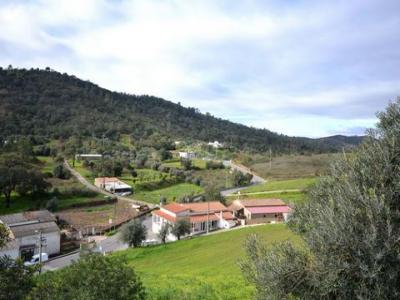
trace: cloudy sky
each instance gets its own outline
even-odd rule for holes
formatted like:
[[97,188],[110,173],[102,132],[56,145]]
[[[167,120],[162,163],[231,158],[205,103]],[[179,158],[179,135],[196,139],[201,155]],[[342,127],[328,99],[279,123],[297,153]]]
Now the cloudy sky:
[[0,0],[0,65],[5,67],[11,64],[15,67],[49,67],[93,82],[108,89],[136,94],[151,94],[237,122],[286,134],[315,137],[336,134],[362,134],[365,129],[376,124],[375,112],[382,109],[400,93],[400,0],[306,1],[283,0],[237,1],[228,0],[136,1],[52,0],[6,1]]

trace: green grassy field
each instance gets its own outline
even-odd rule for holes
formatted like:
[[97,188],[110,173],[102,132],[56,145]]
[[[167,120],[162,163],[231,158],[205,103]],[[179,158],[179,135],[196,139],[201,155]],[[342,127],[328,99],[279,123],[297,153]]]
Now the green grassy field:
[[315,177],[311,177],[309,178],[305,178],[286,180],[273,181],[269,181],[265,183],[252,186],[241,191],[241,193],[251,193],[258,192],[273,191],[280,190],[297,189],[302,190],[306,189],[316,183],[316,179]]
[[[308,198],[307,197],[306,193],[302,192],[284,192],[280,193],[276,193],[260,194],[244,195],[240,195],[240,199],[263,199],[274,198],[281,199],[288,204],[296,204],[304,201]],[[238,195],[230,195],[226,197],[229,203],[233,201],[234,200],[238,199]]]
[[200,194],[204,192],[203,188],[193,184],[187,183],[180,183],[168,187],[159,189],[152,191],[140,191],[131,196],[134,199],[141,200],[146,202],[159,204],[160,200],[161,195],[162,196],[166,197],[168,202],[174,201],[184,196],[193,194],[195,195]]
[[264,178],[271,179],[282,179],[299,178],[312,177],[317,175],[326,173],[331,162],[341,154],[316,154],[314,155],[287,155],[272,158],[272,163],[270,169],[269,158],[267,157],[256,157],[250,161],[242,162],[249,167],[259,175]]
[[[164,166],[172,168],[179,168],[183,167],[181,165],[180,159],[176,158],[163,162],[162,165]],[[206,161],[201,159],[193,159],[192,161],[192,165],[197,168],[201,169],[205,169],[206,167]]]
[[224,189],[232,187],[232,175],[228,169],[218,169],[216,170],[200,170],[194,171],[194,175],[192,176],[196,177],[201,178],[202,183],[206,185],[214,185],[221,189]]
[[237,263],[244,257],[243,245],[248,234],[257,234],[266,244],[271,245],[272,243],[289,239],[299,244],[301,240],[287,229],[284,224],[269,224],[230,231],[172,243],[164,245],[133,249],[119,252],[114,255],[126,255],[130,264],[136,269],[153,299],[251,299],[253,292],[253,287],[245,282]]

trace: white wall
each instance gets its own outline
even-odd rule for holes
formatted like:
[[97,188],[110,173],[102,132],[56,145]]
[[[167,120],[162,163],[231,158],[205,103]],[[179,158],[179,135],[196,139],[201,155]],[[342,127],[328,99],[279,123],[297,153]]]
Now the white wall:
[[[58,232],[54,232],[52,233],[44,233],[43,236],[46,240],[47,241],[43,243],[42,252],[46,253],[50,255],[58,254],[60,251],[60,233]],[[28,245],[32,245],[34,244],[38,245],[38,242],[39,238],[38,235],[32,235],[34,236],[29,236],[16,239],[19,241],[20,247],[21,247]],[[37,246],[35,249],[35,253],[36,255],[39,251],[39,247]]]

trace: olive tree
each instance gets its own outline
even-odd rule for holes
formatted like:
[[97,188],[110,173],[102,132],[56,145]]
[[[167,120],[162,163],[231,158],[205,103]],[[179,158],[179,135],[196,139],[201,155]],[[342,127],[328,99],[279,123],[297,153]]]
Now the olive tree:
[[190,223],[185,219],[180,219],[176,221],[176,223],[172,226],[171,231],[171,232],[179,241],[182,235],[183,236],[190,233]]
[[343,154],[342,158],[333,164],[328,176],[322,179],[311,191],[308,200],[297,206],[289,223],[290,228],[302,236],[304,244],[301,248],[290,242],[283,243],[267,248],[255,237],[250,238],[246,245],[247,259],[239,263],[246,278],[256,286],[258,299],[283,299],[292,297],[306,299],[399,299],[400,293],[400,171],[400,98],[397,102],[390,104],[386,111],[378,114],[379,120],[376,130],[371,130],[363,143],[353,154]]
[[122,241],[126,243],[131,247],[139,247],[146,238],[147,230],[147,229],[140,221],[136,220],[133,221],[123,226],[121,233],[121,237]]

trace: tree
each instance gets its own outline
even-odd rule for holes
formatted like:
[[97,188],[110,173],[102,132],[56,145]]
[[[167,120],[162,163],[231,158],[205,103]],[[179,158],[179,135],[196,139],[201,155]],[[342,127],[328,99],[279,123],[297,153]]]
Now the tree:
[[115,299],[128,300],[145,299],[145,290],[139,278],[132,267],[127,265],[126,258],[119,256],[103,256],[99,254],[90,254],[85,256],[70,266],[55,272],[47,272],[39,276],[36,286],[29,295],[28,299],[54,300],[71,299],[84,299],[88,300],[103,299]]
[[161,196],[160,199],[160,205],[165,205],[167,202],[167,198],[165,196]]
[[122,175],[123,170],[123,166],[121,162],[117,161],[115,163],[114,161],[113,168],[114,176],[118,177]]
[[0,223],[0,249],[4,247],[6,245],[10,238],[9,235],[9,231],[7,227],[2,223]]
[[215,184],[212,184],[205,186],[204,200],[209,201],[219,201],[223,203],[225,203],[225,199],[218,188]]
[[23,167],[17,166],[13,167],[1,166],[0,164],[0,192],[4,195],[7,209],[10,207],[11,199],[11,193],[16,190],[17,186],[28,180],[27,172]]
[[147,233],[147,229],[140,221],[136,220],[134,220],[134,221],[127,224],[122,228],[121,237],[122,241],[126,243],[131,247],[139,247],[146,238]]
[[163,225],[162,225],[158,234],[158,236],[163,244],[165,244],[167,236],[168,236],[170,230],[170,226],[169,223],[163,223]]
[[180,219],[175,222],[171,229],[171,232],[179,241],[182,235],[183,236],[186,234],[190,234],[190,228],[191,230],[190,223],[185,219]]
[[180,162],[182,167],[183,167],[184,170],[190,170],[192,167],[192,161],[190,159],[186,159],[182,158]]
[[65,168],[66,167],[62,164],[58,164],[58,165],[54,167],[53,172],[54,177],[61,179],[69,179],[71,176],[71,174],[69,170]]
[[240,171],[236,170],[234,171],[233,172],[233,185],[236,186],[245,186],[250,184],[253,177],[253,175],[248,173],[245,174]]
[[371,130],[364,142],[353,154],[347,155],[332,165],[329,175],[321,180],[311,191],[308,201],[298,205],[289,223],[290,228],[302,236],[306,247],[300,248],[289,242],[283,243],[268,249],[255,238],[249,240],[246,247],[248,259],[241,263],[241,268],[247,279],[256,285],[258,299],[284,299],[290,297],[305,299],[398,299],[400,295],[400,249],[399,245],[400,235],[400,196],[399,192],[400,172],[400,157],[399,153],[400,137],[400,98],[397,102],[390,104],[386,111],[378,114],[379,120],[376,130]]
[[52,212],[55,212],[58,208],[58,202],[59,202],[57,198],[58,197],[54,197],[50,199],[46,204],[46,209]]
[[15,260],[12,259],[8,256],[0,256],[0,299],[5,300],[11,299],[14,300],[25,299],[28,293],[30,292],[34,285],[34,279],[33,275],[37,270],[39,266],[24,266],[23,262],[19,259]]

